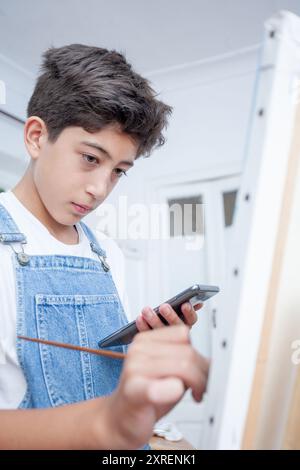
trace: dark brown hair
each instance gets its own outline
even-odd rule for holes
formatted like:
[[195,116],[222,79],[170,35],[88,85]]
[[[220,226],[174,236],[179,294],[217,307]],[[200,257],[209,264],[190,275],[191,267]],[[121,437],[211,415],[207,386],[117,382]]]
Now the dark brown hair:
[[148,157],[154,148],[163,145],[165,141],[162,131],[167,125],[167,119],[173,109],[157,99],[156,94],[147,80],[135,72],[122,54],[102,48],[79,44],[72,44],[57,48],[51,47],[44,52],[41,74],[38,78],[34,91],[28,104],[27,116],[37,116],[44,120],[47,127],[50,142],[54,143],[63,129],[69,126],[79,126],[92,133],[98,131],[108,125],[119,124],[121,130],[131,136],[138,143],[138,151],[137,156],[143,155]]

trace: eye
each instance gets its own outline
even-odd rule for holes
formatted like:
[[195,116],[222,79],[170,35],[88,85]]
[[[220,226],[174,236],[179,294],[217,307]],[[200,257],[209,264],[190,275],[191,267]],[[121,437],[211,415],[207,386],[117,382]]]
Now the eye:
[[116,169],[115,170],[115,171],[117,175],[118,178],[121,178],[123,176],[127,176],[127,172],[126,171],[119,168],[118,168]]
[[[84,160],[88,163],[93,164],[98,162],[97,158],[86,154],[84,154],[82,155]],[[94,161],[91,161],[92,160]]]

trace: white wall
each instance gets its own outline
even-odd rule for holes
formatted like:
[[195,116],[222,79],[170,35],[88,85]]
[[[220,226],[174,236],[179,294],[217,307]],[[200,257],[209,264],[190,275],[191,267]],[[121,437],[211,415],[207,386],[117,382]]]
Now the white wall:
[[[14,185],[25,170],[28,159],[23,142],[23,125],[18,120],[6,116],[0,113],[0,187],[8,188]],[[8,58],[0,54],[0,78],[3,82],[5,86],[6,102],[0,105],[0,110],[10,114],[21,120],[26,118],[26,108],[34,83],[33,77],[26,71],[8,59]]]

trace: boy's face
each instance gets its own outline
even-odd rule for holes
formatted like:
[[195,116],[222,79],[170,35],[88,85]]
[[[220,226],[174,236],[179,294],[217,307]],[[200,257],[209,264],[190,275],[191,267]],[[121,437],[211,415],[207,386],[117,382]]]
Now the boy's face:
[[[133,165],[137,152],[137,145],[128,134],[123,133],[115,126],[106,127],[92,134],[79,127],[67,127],[61,133],[55,143],[50,143],[44,122],[38,118],[31,117],[31,125],[27,123],[27,135],[25,130],[25,142],[33,161],[32,170],[33,181],[41,204],[50,217],[57,223],[63,225],[72,225],[99,206],[105,200],[124,173]],[[39,133],[39,125],[43,126]],[[86,210],[81,206],[88,206]]]

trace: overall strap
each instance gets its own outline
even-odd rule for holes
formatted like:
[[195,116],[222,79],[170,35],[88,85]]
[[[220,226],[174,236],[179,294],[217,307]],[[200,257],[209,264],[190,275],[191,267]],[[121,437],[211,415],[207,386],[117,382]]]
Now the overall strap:
[[95,252],[98,256],[103,268],[105,272],[109,271],[110,267],[106,260],[106,251],[101,248],[97,239],[93,233],[93,232],[86,224],[81,221],[80,220],[80,224],[90,243],[90,246],[93,252]]
[[27,243],[27,239],[23,233],[22,234],[12,218],[10,214],[2,204],[0,204],[0,243],[11,243],[16,242],[23,243]]
[[[0,204],[0,243],[8,244],[15,254],[20,265],[24,266],[28,264],[30,260],[30,258],[24,251],[23,245],[27,243],[26,237],[19,229],[12,218],[10,214],[3,205]],[[21,251],[16,251],[14,247],[14,243],[21,243]]]

